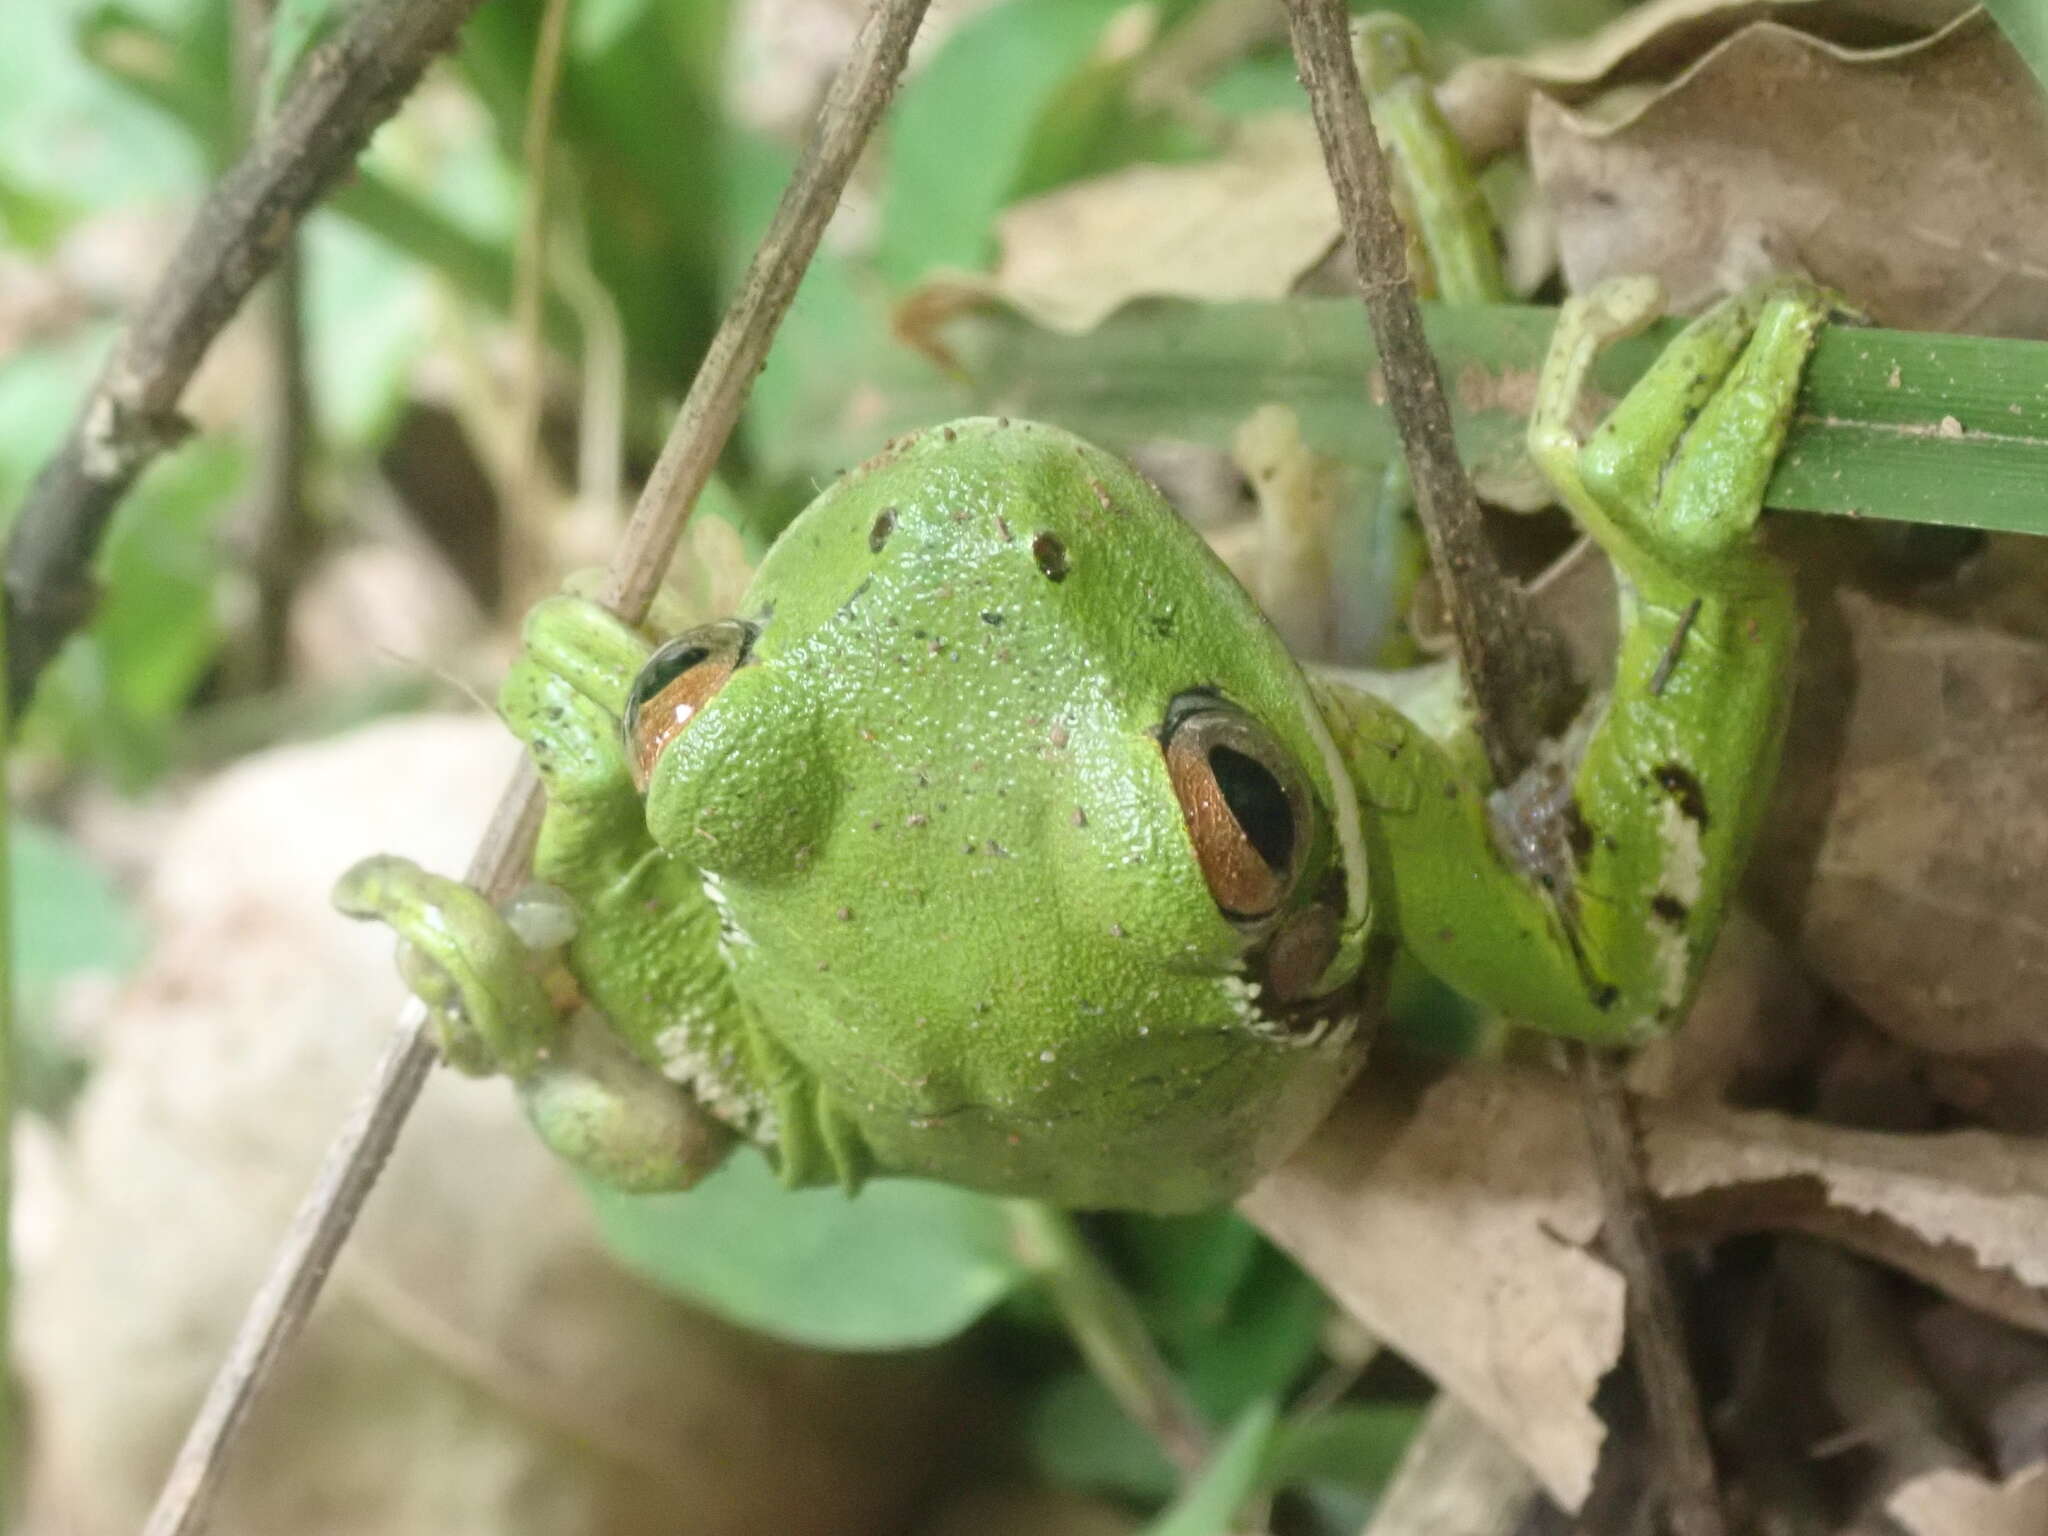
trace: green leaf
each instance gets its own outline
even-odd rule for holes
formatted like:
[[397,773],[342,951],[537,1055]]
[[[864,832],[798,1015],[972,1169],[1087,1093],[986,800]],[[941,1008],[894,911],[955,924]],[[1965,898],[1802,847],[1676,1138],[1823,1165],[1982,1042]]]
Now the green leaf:
[[58,984],[83,973],[123,974],[140,959],[146,940],[143,926],[108,874],[74,841],[54,829],[18,817],[10,819],[10,893],[17,989],[25,1017],[46,1009]]
[[0,170],[16,197],[78,210],[118,207],[189,196],[199,184],[205,159],[190,138],[164,133],[160,114],[89,63],[73,34],[85,7],[72,0],[38,0],[7,7],[6,46],[0,49]]
[[1211,1332],[1193,1339],[1182,1355],[1184,1377],[1194,1404],[1215,1422],[1229,1421],[1252,1399],[1283,1393],[1319,1355],[1322,1330],[1331,1306],[1323,1290],[1279,1251],[1263,1244],[1253,1275],[1234,1300],[1232,1316]]
[[168,23],[138,7],[109,1],[84,9],[78,20],[77,45],[82,55],[140,98],[163,111],[192,131],[214,167],[226,166],[245,135],[236,106],[227,11],[222,5],[190,5]]
[[[848,436],[859,430],[854,424],[873,404],[847,384],[862,375],[872,358],[891,348],[888,304],[878,279],[828,247],[821,249],[805,273],[765,365],[754,384],[740,430],[752,469],[772,487],[799,481],[799,490],[781,510],[791,514],[814,492],[807,479],[807,442],[820,420],[846,426]],[[794,162],[791,153],[760,135],[732,130],[723,163],[723,194],[731,215],[725,256],[726,286],[734,286],[769,222]],[[780,517],[744,527],[756,555],[780,529]]]
[[1128,1417],[1097,1376],[1079,1367],[1052,1378],[1033,1396],[1025,1424],[1025,1438],[1035,1465],[1047,1481],[1070,1489],[1115,1495],[1146,1503],[1159,1503],[1172,1495],[1178,1476],[1149,1434]]
[[1197,1480],[1162,1515],[1144,1528],[1143,1536],[1229,1536],[1238,1513],[1257,1488],[1275,1426],[1276,1408],[1272,1400],[1262,1400],[1246,1410]]
[[[553,182],[561,191],[563,209],[580,209],[592,268],[618,309],[635,379],[659,392],[684,388],[715,323],[723,218],[717,182],[725,125],[715,81],[728,8],[717,0],[692,0],[686,4],[648,5],[607,19],[623,27],[600,52],[572,51],[564,63],[556,114]],[[501,156],[518,165],[533,51],[541,8],[537,0],[493,0],[467,23],[458,60],[491,115]]]
[[51,1116],[61,1114],[84,1079],[85,1065],[59,1041],[48,1021],[60,986],[84,975],[121,976],[139,960],[147,943],[144,927],[114,883],[81,847],[58,831],[18,818],[8,819],[7,914],[11,921],[14,1002],[16,1023],[15,1091],[19,1104]]
[[1233,1299],[1251,1276],[1265,1239],[1229,1206],[1194,1215],[1165,1217],[1131,1216],[1119,1222],[1117,1250],[1128,1257],[1131,1283],[1163,1347],[1174,1351],[1213,1332],[1229,1318]]
[[2041,0],[1984,0],[1986,8],[2021,55],[2044,88],[2048,90],[2048,6]]
[[1048,131],[1047,109],[1087,66],[1104,28],[1126,0],[1011,0],[965,22],[950,36],[935,58],[905,85],[891,117],[879,263],[889,279],[905,285],[937,266],[979,267],[985,258],[994,213],[1010,199],[1041,132]]
[[423,270],[349,222],[318,213],[307,223],[303,236],[305,279],[303,286],[310,396],[323,445],[373,451],[406,406],[413,366],[432,342],[434,309],[430,278]]
[[1371,1493],[1381,1491],[1391,1477],[1419,1425],[1424,1409],[1419,1405],[1400,1403],[1374,1403],[1339,1406],[1306,1418],[1282,1422],[1274,1437],[1261,1479],[1270,1488],[1311,1481],[1334,1483]]
[[750,1327],[810,1346],[849,1350],[899,1349],[937,1344],[960,1333],[1028,1276],[1008,1249],[1006,1216],[999,1201],[922,1180],[879,1180],[851,1200],[836,1190],[785,1190],[756,1152],[746,1148],[695,1190],[677,1195],[629,1196],[593,1184],[587,1187],[606,1242],[627,1266],[659,1286]]
[[[162,769],[171,723],[210,664],[219,640],[214,598],[226,561],[217,533],[242,483],[247,457],[235,440],[214,438],[190,441],[154,464],[119,506],[94,564],[103,592],[91,624],[66,645],[40,686],[22,730],[23,740],[71,759],[101,761],[125,784],[137,785]],[[111,331],[95,326],[47,347],[25,349],[0,365],[0,471],[0,508],[12,509],[48,453],[60,442],[76,403],[96,373]]]

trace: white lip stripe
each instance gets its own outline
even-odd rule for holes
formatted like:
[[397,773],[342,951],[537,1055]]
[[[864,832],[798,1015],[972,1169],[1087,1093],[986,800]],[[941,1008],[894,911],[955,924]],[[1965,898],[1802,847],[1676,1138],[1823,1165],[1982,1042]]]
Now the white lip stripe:
[[1322,755],[1335,796],[1336,829],[1345,875],[1348,927],[1362,929],[1371,917],[1366,855],[1358,797],[1345,762],[1316,703],[1313,691],[1305,673],[1298,666],[1295,670],[1298,699],[1310,733]]

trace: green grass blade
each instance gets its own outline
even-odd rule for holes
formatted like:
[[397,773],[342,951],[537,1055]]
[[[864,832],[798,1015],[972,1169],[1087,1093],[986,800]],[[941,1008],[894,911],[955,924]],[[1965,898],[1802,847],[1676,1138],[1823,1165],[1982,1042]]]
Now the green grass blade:
[[[1165,437],[1227,446],[1237,425],[1263,402],[1284,401],[1300,413],[1305,437],[1320,452],[1364,467],[1383,463],[1397,448],[1391,420],[1360,388],[1374,357],[1361,306],[1346,298],[1219,305],[1154,302],[1126,309],[1084,337],[1052,334],[999,307],[956,318],[940,334],[962,366],[956,379],[915,361],[897,366],[887,384],[887,428],[905,429],[973,409],[1048,419],[1117,449]],[[1783,510],[2048,534],[2048,343],[1834,326],[1821,339],[1769,500]],[[1461,446],[1482,483],[1529,478],[1522,448],[1523,423],[1556,312],[1533,306],[1425,306],[1426,324],[1449,387]],[[1610,350],[1594,373],[1594,386],[1610,401],[1626,389],[1676,327],[1668,322]],[[820,468],[857,462],[880,438],[870,417],[858,429],[818,437]]]

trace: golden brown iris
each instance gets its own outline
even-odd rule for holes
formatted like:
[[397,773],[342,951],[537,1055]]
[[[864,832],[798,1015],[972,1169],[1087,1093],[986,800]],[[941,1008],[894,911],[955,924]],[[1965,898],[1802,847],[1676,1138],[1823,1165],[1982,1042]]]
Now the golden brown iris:
[[737,620],[725,620],[691,629],[660,646],[644,665],[629,694],[624,725],[630,763],[636,787],[644,793],[660,754],[727,682],[735,670],[745,662],[753,637],[752,627]]
[[1221,911],[1235,922],[1255,922],[1275,914],[1294,888],[1309,844],[1312,804],[1293,758],[1259,724],[1233,705],[1206,695],[1183,695],[1169,711],[1162,743],[1166,764],[1203,876]]

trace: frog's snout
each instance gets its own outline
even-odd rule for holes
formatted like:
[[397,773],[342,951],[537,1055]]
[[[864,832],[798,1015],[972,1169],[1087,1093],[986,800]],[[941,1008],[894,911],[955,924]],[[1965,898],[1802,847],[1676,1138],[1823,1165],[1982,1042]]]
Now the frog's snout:
[[759,881],[802,872],[817,852],[833,821],[838,789],[827,750],[816,727],[814,706],[783,670],[755,663],[734,669],[714,698],[665,741],[647,773],[646,810],[649,833],[671,855],[707,872]]

